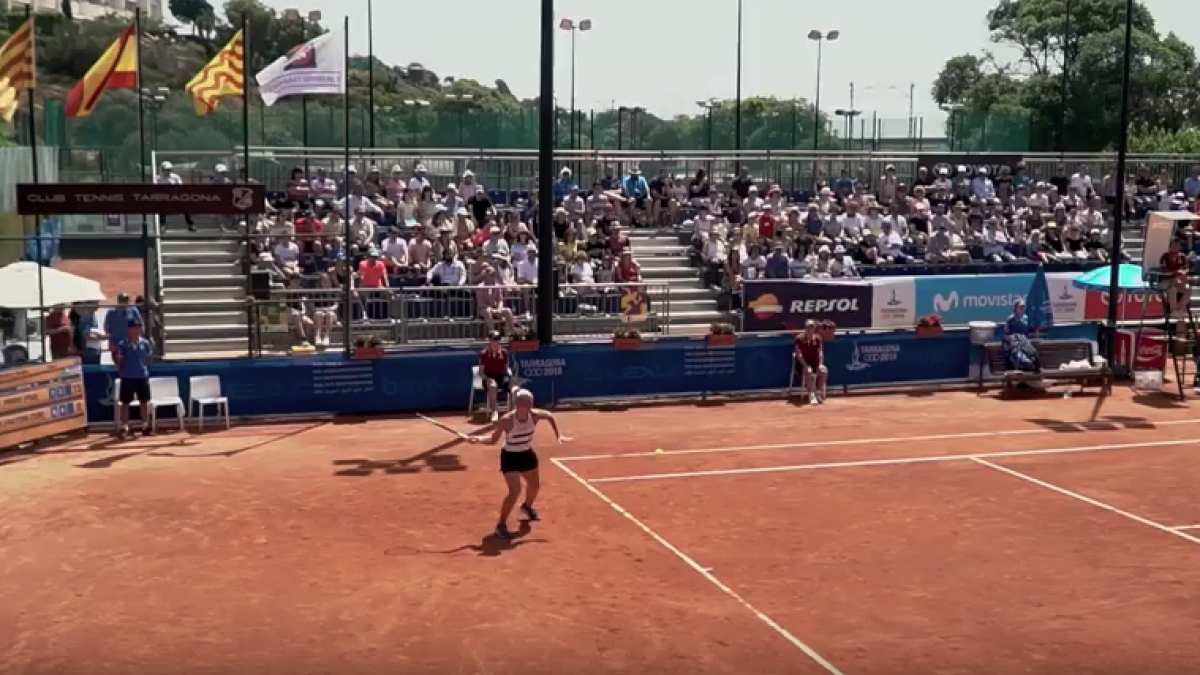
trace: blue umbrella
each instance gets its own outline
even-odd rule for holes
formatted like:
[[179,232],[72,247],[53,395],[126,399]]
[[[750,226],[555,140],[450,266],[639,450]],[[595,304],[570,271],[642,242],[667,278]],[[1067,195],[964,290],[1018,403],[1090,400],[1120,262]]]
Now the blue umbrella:
[[1026,298],[1026,317],[1029,328],[1032,333],[1038,333],[1049,329],[1054,325],[1053,308],[1044,267],[1039,266],[1031,287]]
[[[1112,275],[1111,266],[1107,265],[1082,274],[1073,280],[1073,286],[1080,289],[1090,291],[1109,292]],[[1147,288],[1143,276],[1141,267],[1133,264],[1120,264],[1118,271],[1118,288],[1122,291],[1142,291]]]

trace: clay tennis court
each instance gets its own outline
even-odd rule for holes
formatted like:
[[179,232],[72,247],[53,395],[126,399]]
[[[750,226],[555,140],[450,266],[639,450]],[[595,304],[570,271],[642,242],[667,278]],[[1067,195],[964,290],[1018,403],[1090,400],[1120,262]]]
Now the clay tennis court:
[[771,401],[561,413],[560,419],[573,444],[555,447],[548,429],[539,433],[545,488],[540,503],[544,519],[510,545],[489,538],[502,488],[495,449],[462,444],[433,426],[409,419],[252,426],[202,435],[167,434],[117,445],[100,435],[34,454],[0,458],[0,672],[29,674],[204,673],[536,673],[846,673],[1185,673],[1200,659],[1200,424],[1188,406],[1134,398],[1120,388],[1113,397],[1003,401],[993,393],[837,397],[818,409]]

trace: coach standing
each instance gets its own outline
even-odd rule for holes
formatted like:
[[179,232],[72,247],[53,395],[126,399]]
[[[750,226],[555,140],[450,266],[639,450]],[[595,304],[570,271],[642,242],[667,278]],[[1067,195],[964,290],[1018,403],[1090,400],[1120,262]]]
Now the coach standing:
[[150,424],[151,409],[150,402],[149,368],[153,355],[152,342],[142,335],[142,325],[140,320],[131,320],[127,328],[127,337],[118,343],[113,353],[118,374],[120,378],[119,399],[120,406],[119,414],[118,437],[124,438],[130,435],[128,426],[132,401],[137,398],[142,424],[142,433],[149,436],[153,433]]

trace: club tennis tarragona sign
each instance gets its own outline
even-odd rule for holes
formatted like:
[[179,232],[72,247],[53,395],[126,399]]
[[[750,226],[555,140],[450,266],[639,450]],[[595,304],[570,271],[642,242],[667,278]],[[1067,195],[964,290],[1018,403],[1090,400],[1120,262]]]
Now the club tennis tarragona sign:
[[[1010,315],[1016,302],[1026,298],[1034,279],[1034,274],[1011,275],[941,276],[918,277],[914,278],[917,316],[933,314],[940,316],[946,325],[965,325],[974,321],[1002,322]],[[1056,323],[1071,323],[1085,321],[1086,293],[1073,287],[1072,282],[1078,273],[1048,273],[1047,280]]]

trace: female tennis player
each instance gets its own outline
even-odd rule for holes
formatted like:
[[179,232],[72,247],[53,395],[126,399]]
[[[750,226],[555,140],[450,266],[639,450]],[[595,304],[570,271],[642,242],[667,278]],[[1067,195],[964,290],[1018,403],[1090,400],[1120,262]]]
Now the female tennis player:
[[504,436],[504,445],[500,454],[500,467],[508,488],[508,493],[502,504],[495,535],[508,541],[513,536],[507,525],[509,517],[522,492],[522,478],[525,483],[525,499],[521,506],[522,514],[527,521],[539,521],[539,516],[533,505],[540,489],[539,464],[532,443],[537,424],[542,421],[548,422],[553,430],[559,443],[567,443],[571,438],[562,436],[554,414],[533,407],[533,393],[524,389],[518,389],[513,395],[515,399],[515,409],[507,413],[496,422],[477,433],[467,436],[468,443],[477,444],[495,444]]

